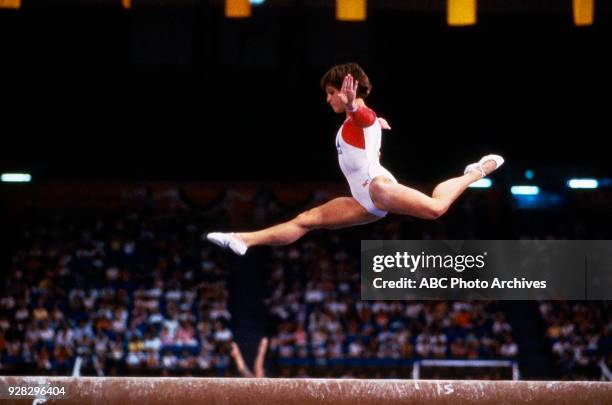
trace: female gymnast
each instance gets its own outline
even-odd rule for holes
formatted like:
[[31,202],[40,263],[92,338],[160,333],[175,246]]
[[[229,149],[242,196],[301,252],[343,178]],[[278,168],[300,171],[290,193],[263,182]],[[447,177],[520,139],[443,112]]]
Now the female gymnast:
[[349,184],[352,196],[336,198],[324,204],[306,211],[289,221],[259,231],[236,233],[224,233],[214,232],[207,235],[208,240],[239,255],[244,255],[249,247],[260,245],[286,245],[295,241],[310,231],[317,229],[336,229],[374,222],[385,216],[388,212],[430,220],[437,219],[447,211],[449,207],[471,184],[499,168],[505,162],[499,155],[488,155],[466,167],[462,176],[449,179],[436,186],[431,197],[416,190],[399,184],[390,172],[380,165],[379,159],[381,140],[381,125],[387,128],[386,121],[377,119],[376,115],[364,102],[371,89],[369,78],[356,63],[333,66],[322,78],[321,85],[327,95],[327,102],[336,114],[344,113],[346,117],[336,136],[336,145],[340,167]]

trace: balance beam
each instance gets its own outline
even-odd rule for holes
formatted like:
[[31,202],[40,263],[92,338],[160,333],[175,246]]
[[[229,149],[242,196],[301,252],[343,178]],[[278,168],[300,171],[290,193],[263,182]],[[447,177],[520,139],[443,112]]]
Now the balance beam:
[[31,386],[66,387],[68,397],[54,397],[38,403],[67,405],[86,404],[158,405],[223,404],[262,404],[266,405],[307,404],[359,405],[425,404],[446,405],[474,404],[511,405],[519,404],[570,405],[580,404],[597,405],[612,405],[612,383],[602,382],[495,381],[445,380],[381,380],[359,379],[319,379],[185,378],[176,377],[160,378],[136,377],[22,377],[6,376],[0,378],[0,404],[33,404],[33,399],[7,398],[7,386]]

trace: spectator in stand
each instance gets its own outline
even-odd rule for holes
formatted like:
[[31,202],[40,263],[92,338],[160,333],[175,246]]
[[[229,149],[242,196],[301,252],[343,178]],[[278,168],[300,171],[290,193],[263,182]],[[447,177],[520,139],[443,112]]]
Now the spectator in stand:
[[[562,378],[581,379],[586,378],[591,379],[596,378],[600,375],[599,362],[608,360],[611,351],[609,333],[612,322],[610,315],[612,311],[612,305],[607,301],[599,302],[591,301],[587,302],[575,301],[571,302],[561,301],[541,301],[539,307],[541,316],[547,324],[546,335],[550,343],[552,352],[556,359]],[[608,362],[608,368],[612,365]]]

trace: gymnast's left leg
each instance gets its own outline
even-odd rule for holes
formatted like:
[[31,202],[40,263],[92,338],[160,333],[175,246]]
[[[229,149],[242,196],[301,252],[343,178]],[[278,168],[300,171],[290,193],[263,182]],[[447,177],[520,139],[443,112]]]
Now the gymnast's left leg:
[[369,212],[352,197],[340,197],[308,210],[286,222],[253,232],[231,233],[212,232],[207,235],[207,239],[221,247],[228,248],[238,255],[244,255],[249,247],[260,245],[286,245],[294,242],[309,232],[316,229],[339,229],[373,222],[381,218]]

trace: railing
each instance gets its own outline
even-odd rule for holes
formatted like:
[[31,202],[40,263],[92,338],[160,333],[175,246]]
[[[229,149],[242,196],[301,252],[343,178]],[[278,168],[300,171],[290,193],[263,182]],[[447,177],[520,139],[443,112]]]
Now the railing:
[[484,368],[488,367],[495,368],[499,368],[508,367],[512,369],[512,380],[516,381],[520,379],[520,374],[518,364],[516,361],[504,360],[419,360],[414,363],[412,374],[412,379],[420,379],[422,367],[457,367]]

